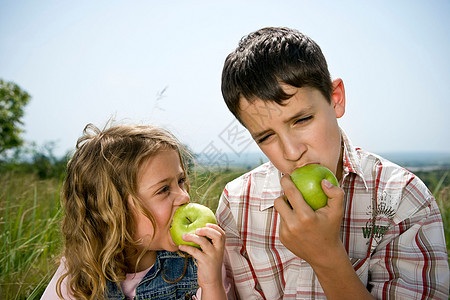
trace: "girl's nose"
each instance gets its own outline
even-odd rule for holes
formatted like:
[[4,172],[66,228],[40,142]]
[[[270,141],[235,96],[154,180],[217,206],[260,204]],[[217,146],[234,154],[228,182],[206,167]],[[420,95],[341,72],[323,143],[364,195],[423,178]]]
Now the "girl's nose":
[[179,195],[177,195],[176,203],[174,204],[178,205],[182,205],[190,202],[190,197],[187,191],[183,189],[180,189]]

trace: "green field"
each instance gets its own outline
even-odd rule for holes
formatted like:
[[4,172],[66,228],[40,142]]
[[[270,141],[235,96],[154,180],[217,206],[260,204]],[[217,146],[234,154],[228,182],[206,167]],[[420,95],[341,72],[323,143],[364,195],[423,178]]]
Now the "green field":
[[[0,172],[0,299],[39,299],[47,284],[56,269],[55,262],[61,250],[61,237],[59,231],[62,214],[60,210],[59,195],[61,180],[52,178],[48,179],[39,179],[38,174],[32,175],[21,172],[10,171]],[[215,211],[217,207],[219,197],[226,183],[244,172],[244,170],[227,170],[229,171],[203,172],[194,172],[190,174],[192,201],[203,203]],[[450,238],[450,192],[449,171],[441,170],[417,173],[435,194],[443,216],[448,251]]]

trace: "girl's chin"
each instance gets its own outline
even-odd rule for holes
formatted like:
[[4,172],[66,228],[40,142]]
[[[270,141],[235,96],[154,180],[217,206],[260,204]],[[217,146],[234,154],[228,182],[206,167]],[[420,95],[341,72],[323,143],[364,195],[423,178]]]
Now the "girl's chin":
[[175,252],[179,251],[179,250],[177,246],[173,246],[175,247],[172,247],[169,249],[166,250],[170,252]]
[[167,250],[173,252],[175,251],[178,251],[179,250],[177,245],[175,244],[171,238],[168,240],[170,240],[169,245],[170,250]]

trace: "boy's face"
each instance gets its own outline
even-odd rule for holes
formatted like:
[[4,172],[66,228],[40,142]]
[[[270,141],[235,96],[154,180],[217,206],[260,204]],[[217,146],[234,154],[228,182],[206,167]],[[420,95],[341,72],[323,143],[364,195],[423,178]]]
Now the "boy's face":
[[341,136],[337,121],[345,112],[345,93],[342,80],[336,79],[333,83],[333,91],[331,105],[317,89],[309,87],[296,88],[288,85],[283,85],[284,91],[293,96],[284,102],[284,107],[273,102],[268,102],[258,99],[251,103],[242,97],[240,103],[240,114],[241,120],[261,149],[280,172],[290,174],[297,168],[307,164],[318,163],[327,167],[340,179],[342,171],[341,142]]

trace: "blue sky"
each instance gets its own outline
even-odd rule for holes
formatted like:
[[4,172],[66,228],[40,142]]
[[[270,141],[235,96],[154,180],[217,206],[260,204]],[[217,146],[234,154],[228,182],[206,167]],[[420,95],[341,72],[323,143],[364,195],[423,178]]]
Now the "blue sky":
[[344,81],[347,97],[347,112],[339,123],[356,145],[374,152],[423,151],[450,152],[450,103],[447,92],[450,80],[450,1],[167,1],[0,1],[0,78],[17,83],[33,97],[27,106],[24,119],[25,140],[41,144],[52,141],[56,143],[56,154],[62,154],[73,148],[85,125],[90,122],[101,127],[113,116],[120,121],[158,124],[169,129],[196,152],[217,151],[257,151],[257,147],[237,124],[223,102],[220,90],[220,79],[223,62],[227,54],[235,48],[240,38],[250,32],[266,26],[285,26],[299,29],[319,43],[327,59],[333,79],[340,76]]

